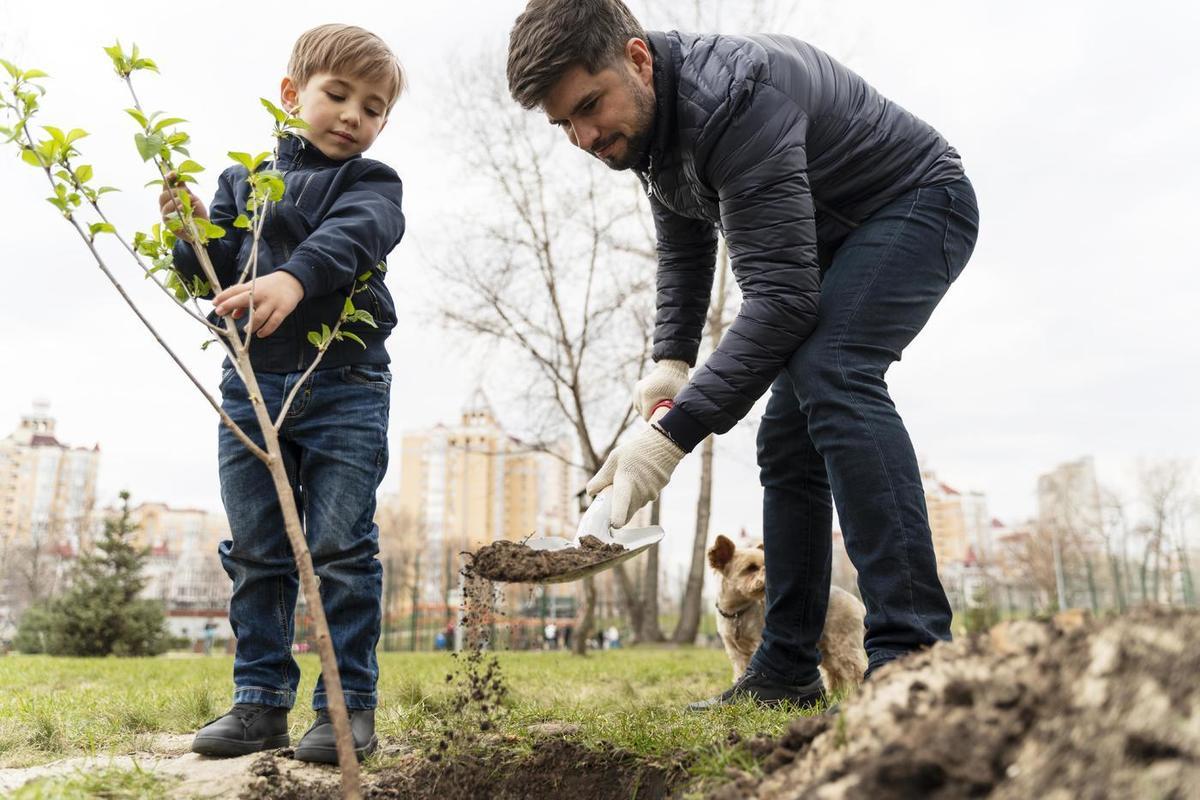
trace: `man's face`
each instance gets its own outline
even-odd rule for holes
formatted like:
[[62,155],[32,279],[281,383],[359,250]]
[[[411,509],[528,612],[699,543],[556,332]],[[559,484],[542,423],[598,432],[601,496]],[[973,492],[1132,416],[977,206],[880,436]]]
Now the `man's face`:
[[281,103],[290,112],[299,107],[299,117],[309,124],[310,128],[299,133],[328,157],[342,161],[369,149],[387,122],[387,87],[380,82],[344,75],[319,73],[311,76],[303,87],[297,87],[290,77],[284,77],[281,88]]
[[541,104],[551,123],[561,128],[573,144],[598,158],[615,171],[628,169],[636,163],[652,132],[655,105],[652,62],[648,47],[639,39],[631,39],[622,58],[593,75],[582,65],[573,66],[557,82]]

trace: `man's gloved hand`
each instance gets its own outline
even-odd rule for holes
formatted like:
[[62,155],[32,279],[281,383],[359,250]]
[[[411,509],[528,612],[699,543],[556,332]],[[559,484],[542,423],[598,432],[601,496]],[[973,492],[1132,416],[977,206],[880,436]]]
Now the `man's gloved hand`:
[[687,383],[689,367],[686,361],[665,359],[656,363],[653,369],[635,384],[633,403],[634,408],[641,416],[643,420],[648,420],[656,404],[663,400],[672,400]]
[[664,434],[653,428],[647,428],[612,451],[599,471],[588,483],[585,490],[594,497],[607,487],[612,486],[612,504],[610,524],[614,529],[625,526],[634,513],[657,497],[668,482],[673,471],[685,453]]

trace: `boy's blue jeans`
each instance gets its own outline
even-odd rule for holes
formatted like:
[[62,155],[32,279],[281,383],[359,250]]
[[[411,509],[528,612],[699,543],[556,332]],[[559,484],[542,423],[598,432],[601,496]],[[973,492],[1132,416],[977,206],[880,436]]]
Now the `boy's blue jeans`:
[[848,555],[858,572],[858,584],[866,609],[866,647],[871,668],[932,642],[950,639],[951,611],[938,576],[920,472],[911,440],[888,392],[884,374],[922,328],[971,255],[978,231],[978,211],[971,183],[965,177],[951,184],[914,190],[885,206],[850,234],[834,254],[822,281],[818,325],[776,379],[758,432],[758,459],[764,495],[763,514],[767,607],[763,641],[753,657],[751,668],[791,683],[814,682],[820,657],[815,646],[822,632],[827,607],[831,568],[832,492]]
[[[381,628],[382,567],[377,558],[379,532],[373,521],[376,504],[375,492],[388,466],[387,435],[391,376],[386,366],[354,365],[315,371],[298,392],[279,433],[283,457],[312,557],[348,708],[367,709],[376,707],[377,661],[375,651]],[[237,642],[234,666],[235,702],[292,707],[301,673],[291,653],[299,581],[275,489],[267,468],[222,424],[219,437],[219,462],[222,496],[233,536],[218,547],[224,568],[234,583],[229,617]],[[245,386],[231,368],[226,370],[221,383],[224,410],[262,447],[263,441]],[[257,375],[264,401],[273,420],[301,373]],[[317,710],[328,705],[322,679],[318,679],[312,703]]]

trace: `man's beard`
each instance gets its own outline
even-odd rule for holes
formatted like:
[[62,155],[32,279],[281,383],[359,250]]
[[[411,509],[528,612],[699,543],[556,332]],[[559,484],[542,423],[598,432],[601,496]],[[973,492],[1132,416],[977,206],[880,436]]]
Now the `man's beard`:
[[[613,170],[620,171],[629,169],[638,163],[646,149],[653,130],[655,105],[652,93],[643,87],[630,77],[628,83],[635,106],[635,116],[634,132],[626,138],[626,150],[620,157],[600,158],[601,161]],[[593,155],[608,146],[624,135],[615,133],[612,137],[592,149]]]

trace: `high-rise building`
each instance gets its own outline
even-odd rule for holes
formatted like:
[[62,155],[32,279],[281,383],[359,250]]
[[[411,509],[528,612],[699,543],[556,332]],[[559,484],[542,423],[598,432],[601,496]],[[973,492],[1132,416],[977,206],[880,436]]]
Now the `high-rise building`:
[[455,584],[460,554],[499,539],[519,541],[533,534],[573,537],[577,516],[574,490],[583,486],[583,477],[569,465],[570,448],[564,444],[550,450],[529,447],[504,432],[481,389],[477,390],[463,409],[458,423],[405,433],[402,440],[399,510],[420,530],[425,543],[422,553],[422,594],[427,597],[443,597]]
[[931,469],[922,469],[922,476],[926,503],[935,553],[941,570],[964,563],[967,559],[970,546],[962,493],[939,480]]
[[18,429],[0,442],[0,553],[10,547],[48,546],[77,548],[91,530],[100,453],[99,446],[71,447],[56,439],[54,417],[50,416],[48,402],[38,401],[32,414],[23,416]]
[[1102,511],[1098,484],[1093,460],[1090,456],[1058,465],[1053,471],[1039,476],[1037,488],[1038,500],[1038,527],[1045,531],[1053,530],[1070,539],[1072,544],[1085,547],[1097,541],[1101,531]]

